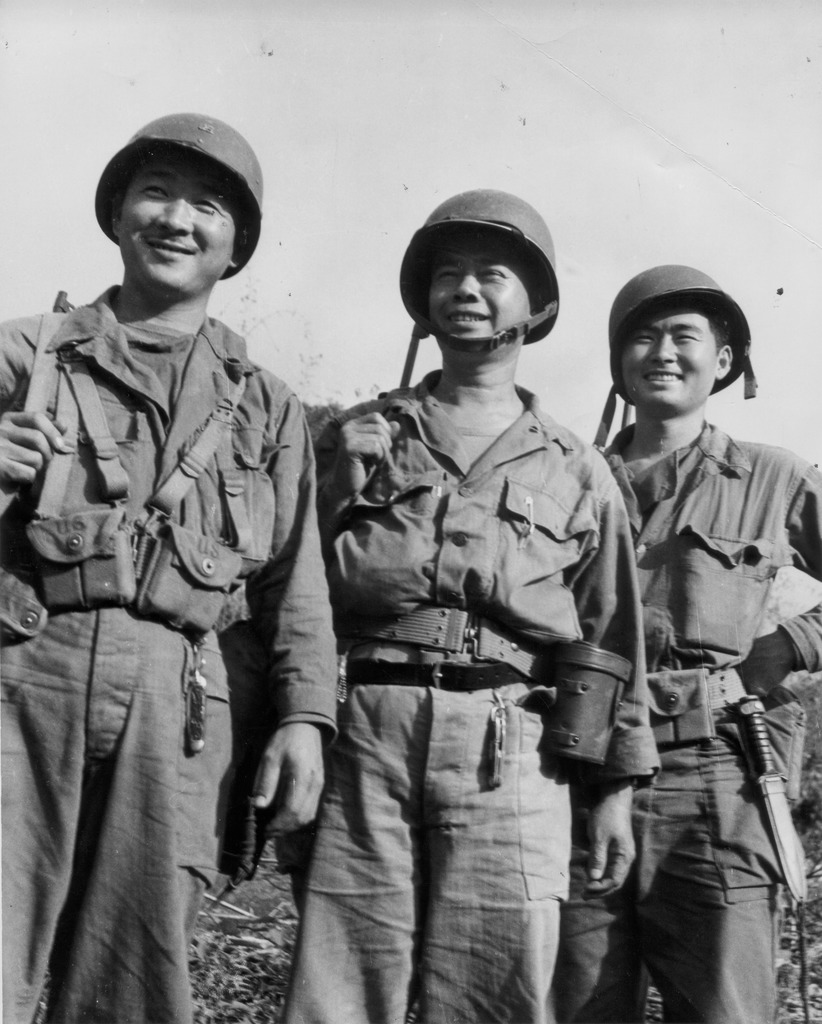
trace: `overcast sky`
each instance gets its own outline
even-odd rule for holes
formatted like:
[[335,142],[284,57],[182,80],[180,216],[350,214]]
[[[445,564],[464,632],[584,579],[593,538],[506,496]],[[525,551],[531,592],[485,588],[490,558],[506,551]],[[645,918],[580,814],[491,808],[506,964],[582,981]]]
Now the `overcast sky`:
[[[62,287],[76,304],[90,300],[121,277],[118,251],[95,224],[92,199],[101,169],[141,124],[165,113],[190,110],[227,120],[247,136],[262,162],[266,188],[262,241],[247,269],[215,290],[210,311],[247,335],[252,358],[279,374],[307,400],[349,403],[398,383],[411,326],[398,295],[398,270],[409,237],[439,202],[458,191],[487,186],[517,193],[541,210],[555,238],[561,309],[554,333],[522,354],[520,377],[554,416],[590,441],[609,385],[606,325],[612,299],[629,277],[656,263],[686,263],[708,272],[741,303],[751,325],[759,398],[743,403],[741,381],[711,401],[710,418],[740,437],[783,445],[822,463],[822,293],[822,3],[796,0],[665,0],[413,0],[130,0],[0,0],[0,180],[4,250],[0,318],[42,312]],[[417,375],[436,364],[435,346],[423,341]]]

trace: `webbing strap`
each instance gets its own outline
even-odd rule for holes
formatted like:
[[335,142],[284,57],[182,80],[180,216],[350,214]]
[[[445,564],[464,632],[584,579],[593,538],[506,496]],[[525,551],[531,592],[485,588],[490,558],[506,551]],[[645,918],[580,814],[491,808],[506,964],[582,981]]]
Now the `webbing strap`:
[[612,386],[607,397],[601,418],[593,444],[597,449],[601,451],[605,449],[616,409],[616,403],[617,395],[615,387]]
[[55,451],[47,468],[40,497],[37,506],[37,518],[57,517],[61,515],[70,472],[78,441],[79,414],[77,404],[70,392],[64,372],[58,376],[56,413],[58,419],[65,430],[63,437],[69,450],[65,452]]
[[33,365],[24,407],[25,412],[45,411],[57,382],[57,364],[56,353],[45,351],[63,321],[63,315],[46,314],[41,317]]
[[230,396],[222,400],[211,415],[205,427],[189,451],[185,454],[166,480],[151,498],[148,505],[168,518],[173,515],[192,484],[199,477],[210,461],[216,451],[225,430],[230,428],[235,410],[241,399],[246,385],[246,378],[244,374],[233,388]]
[[744,398],[747,399],[755,398],[758,387],[749,354],[746,353],[744,361]]
[[85,360],[79,359],[69,359],[61,362],[78,407],[88,439],[93,449],[105,500],[113,502],[123,500],[128,496],[129,478],[120,461],[116,442],[111,434],[97,387],[92,378]]

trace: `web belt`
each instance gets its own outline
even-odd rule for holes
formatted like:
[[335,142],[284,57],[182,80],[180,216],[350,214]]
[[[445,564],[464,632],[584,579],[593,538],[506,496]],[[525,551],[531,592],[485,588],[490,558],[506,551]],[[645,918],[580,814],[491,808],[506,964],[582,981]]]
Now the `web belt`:
[[415,646],[447,654],[467,653],[477,660],[502,662],[516,669],[523,675],[535,680],[548,680],[551,664],[550,648],[527,642],[493,621],[464,610],[435,606],[419,609],[406,615],[385,621],[363,625],[357,632],[346,634],[345,639],[353,644],[379,640]]

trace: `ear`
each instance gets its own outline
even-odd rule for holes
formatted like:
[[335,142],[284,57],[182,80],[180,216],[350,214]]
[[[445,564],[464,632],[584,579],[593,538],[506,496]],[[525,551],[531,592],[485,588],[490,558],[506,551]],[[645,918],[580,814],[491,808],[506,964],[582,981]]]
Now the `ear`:
[[231,259],[229,262],[229,267],[236,267],[239,263],[241,251],[247,246],[248,236],[247,228],[244,227],[236,230],[234,245]]
[[731,370],[733,359],[733,353],[730,345],[724,345],[719,350],[717,354],[717,359],[716,380],[721,380],[725,378]]
[[123,195],[118,193],[112,201],[112,208],[111,217],[112,231],[115,237],[119,239],[119,229],[123,200]]

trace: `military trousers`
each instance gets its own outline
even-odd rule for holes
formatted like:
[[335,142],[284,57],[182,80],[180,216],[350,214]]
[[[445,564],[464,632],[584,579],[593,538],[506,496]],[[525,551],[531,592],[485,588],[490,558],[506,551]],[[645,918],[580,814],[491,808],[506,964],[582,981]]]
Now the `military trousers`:
[[[306,889],[285,1018],[288,1024],[403,1024],[411,1006],[426,1024],[501,1022],[544,1024],[550,1020],[549,991],[557,943],[560,899],[566,895],[570,839],[570,809],[567,785],[558,775],[557,760],[543,749],[541,718],[517,705],[528,687],[515,683],[492,692],[456,693],[416,686],[364,685],[354,687],[340,713],[338,741],[329,749],[326,786]],[[494,780],[492,707],[504,706],[505,731],[498,777]]]
[[[715,739],[660,749],[661,769],[653,784],[635,793],[633,821],[638,855],[625,888],[603,900],[582,900],[588,849],[585,835],[587,814],[581,794],[575,793],[571,896],[562,909],[561,940],[554,987],[556,1016],[560,1022],[643,1022],[649,977],[663,996],[665,1020],[695,1024],[772,1024],[776,1013],[776,962],[780,925],[780,875],[762,805],[751,783],[735,723],[719,722]],[[804,713],[796,702],[769,711],[771,736],[781,736],[783,764],[794,761],[804,727]]]
[[160,623],[141,620],[127,610],[116,608],[54,615],[43,633],[29,641],[5,644],[2,654],[3,999],[6,1024],[30,1024],[49,971],[48,1019],[66,1024],[185,1024],[192,1019],[188,966],[188,946],[203,891],[215,874],[231,750],[231,733],[224,668],[213,634],[201,651],[208,692],[205,749],[195,754],[185,748],[183,686],[191,665],[192,649],[183,636]]

